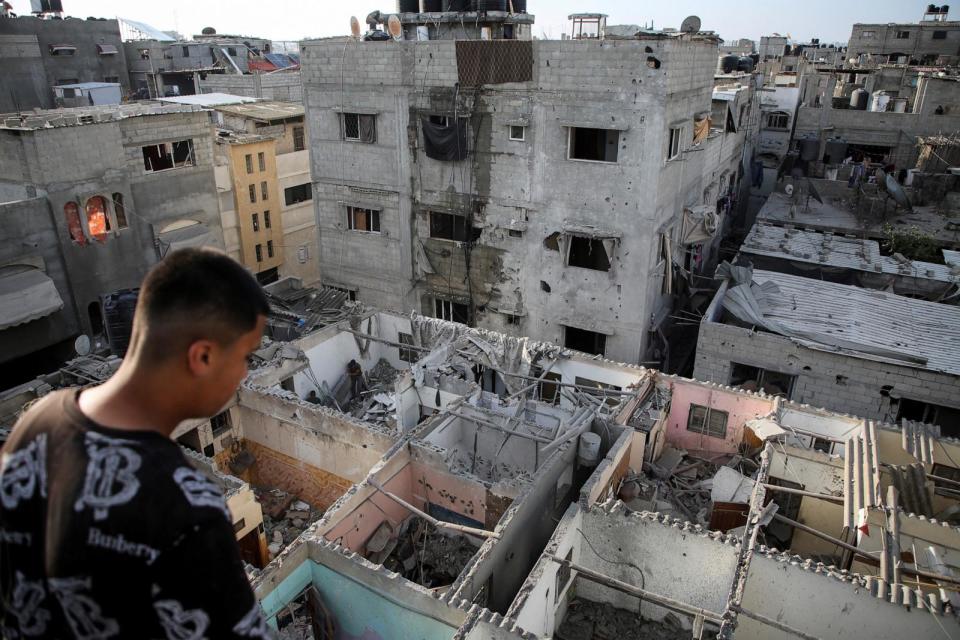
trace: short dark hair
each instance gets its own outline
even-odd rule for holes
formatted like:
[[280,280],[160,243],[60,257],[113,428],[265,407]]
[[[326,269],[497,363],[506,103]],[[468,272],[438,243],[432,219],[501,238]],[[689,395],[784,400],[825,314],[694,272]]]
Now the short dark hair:
[[270,309],[268,299],[256,279],[237,262],[221,251],[210,249],[187,248],[170,253],[151,269],[142,283],[135,313],[134,332],[149,341],[142,345],[141,355],[154,362],[176,353],[198,339],[212,339],[223,345],[231,344],[241,335],[254,329],[259,316],[268,316]]

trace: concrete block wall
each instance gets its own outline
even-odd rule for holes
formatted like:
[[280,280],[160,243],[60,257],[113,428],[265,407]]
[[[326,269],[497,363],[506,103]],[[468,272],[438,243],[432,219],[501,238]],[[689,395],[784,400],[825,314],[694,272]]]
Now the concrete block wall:
[[[405,310],[429,305],[438,285],[435,278],[418,283],[414,245],[429,234],[426,212],[432,209],[463,214],[472,192],[483,204],[474,223],[483,229],[480,243],[500,250],[498,269],[472,270],[474,289],[490,293],[477,300],[479,326],[505,328],[544,340],[563,341],[564,325],[608,334],[606,356],[635,363],[641,356],[653,307],[659,303],[660,279],[650,277],[659,260],[658,219],[673,219],[680,207],[657,207],[658,193],[671,204],[681,191],[672,176],[661,175],[670,116],[692,123],[695,113],[709,111],[715,49],[706,42],[644,41],[534,41],[534,68],[531,82],[486,86],[480,94],[461,87],[458,92],[455,45],[453,41],[362,43],[334,40],[303,42],[303,74],[324,277],[359,290],[360,299],[385,308]],[[324,181],[388,191],[392,207],[381,212],[381,225],[401,233],[388,254],[382,237],[351,238],[346,251],[340,237],[344,203],[325,193]],[[543,238],[562,229],[564,222],[593,223],[621,234],[610,273],[567,267],[565,258],[544,248]],[[410,118],[429,113],[453,114],[454,106],[469,116],[471,157],[462,162],[438,162],[423,155],[418,124]],[[611,165],[567,160],[569,125],[621,129],[618,163]],[[376,145],[340,141],[339,112],[375,112],[377,119]],[[453,252],[450,259],[438,259],[432,267],[441,274],[459,273]],[[525,141],[509,141],[509,124],[526,123]],[[506,327],[505,309],[522,317],[521,324]],[[520,239],[505,232],[517,220],[524,229]],[[464,287],[450,287],[446,297],[457,298]],[[660,70],[647,65],[650,55],[658,57]],[[705,71],[694,70],[708,56],[712,61]],[[372,264],[363,245],[381,256]],[[327,228],[335,234],[329,244],[323,233]],[[541,278],[552,288],[548,295],[540,285]],[[326,249],[336,250],[334,262]]]
[[960,379],[956,376],[868,360],[801,347],[780,336],[712,322],[703,322],[700,327],[694,375],[698,380],[708,380],[723,384],[729,383],[732,361],[797,376],[790,400],[865,418],[895,422],[896,410],[891,408],[890,396],[900,397],[952,407],[960,408],[960,399],[957,395]]

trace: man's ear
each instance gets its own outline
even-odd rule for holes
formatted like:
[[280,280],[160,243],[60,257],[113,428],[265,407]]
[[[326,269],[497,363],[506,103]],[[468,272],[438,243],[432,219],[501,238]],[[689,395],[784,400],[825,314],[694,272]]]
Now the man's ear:
[[188,348],[188,367],[193,374],[199,376],[205,376],[213,369],[214,361],[215,346],[211,340],[195,340]]

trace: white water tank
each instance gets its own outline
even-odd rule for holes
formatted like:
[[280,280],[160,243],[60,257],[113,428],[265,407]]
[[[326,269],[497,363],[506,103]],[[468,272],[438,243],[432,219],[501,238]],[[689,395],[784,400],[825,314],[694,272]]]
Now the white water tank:
[[907,98],[893,98],[891,101],[891,105],[890,110],[896,113],[906,113],[908,101]]
[[578,448],[578,462],[580,466],[592,467],[596,466],[599,460],[601,439],[598,434],[591,432],[586,432],[580,436]]
[[883,112],[887,111],[888,104],[890,103],[891,98],[889,94],[883,91],[878,91],[873,94],[870,109],[873,112]]
[[425,41],[429,40],[429,27],[425,25],[417,26],[417,41]]

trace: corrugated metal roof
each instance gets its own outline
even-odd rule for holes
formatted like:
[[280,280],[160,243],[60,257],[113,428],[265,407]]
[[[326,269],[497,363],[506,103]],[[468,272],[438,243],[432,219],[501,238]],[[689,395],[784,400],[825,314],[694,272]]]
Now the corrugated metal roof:
[[217,110],[224,113],[258,120],[269,121],[305,115],[303,103],[298,103],[275,101],[259,101],[251,104],[240,104],[229,106],[217,107]]
[[787,260],[821,265],[831,267],[920,278],[945,282],[960,283],[960,276],[953,274],[949,265],[913,261],[902,262],[890,256],[881,255],[878,241],[757,223],[751,230],[740,249],[742,253],[768,256]]
[[[846,354],[854,357],[891,362],[904,366],[960,375],[960,307],[929,302],[882,292],[757,269],[752,276],[753,285],[747,295],[759,324],[811,348]],[[742,295],[747,286],[731,286],[725,297],[737,292]],[[734,304],[743,304],[743,300],[733,300]]]

